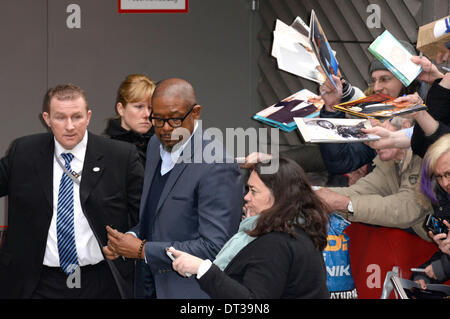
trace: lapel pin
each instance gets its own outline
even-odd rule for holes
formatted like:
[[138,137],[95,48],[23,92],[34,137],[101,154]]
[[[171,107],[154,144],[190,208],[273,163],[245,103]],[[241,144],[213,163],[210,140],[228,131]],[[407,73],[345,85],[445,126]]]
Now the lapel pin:
[[99,172],[100,170],[100,168],[98,167],[94,167],[93,170],[95,172]]
[[77,173],[78,172],[72,171],[72,175],[76,178],[77,178],[81,175]]

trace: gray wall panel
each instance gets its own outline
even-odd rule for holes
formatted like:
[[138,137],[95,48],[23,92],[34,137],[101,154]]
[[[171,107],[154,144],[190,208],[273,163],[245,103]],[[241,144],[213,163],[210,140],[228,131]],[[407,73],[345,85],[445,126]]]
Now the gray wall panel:
[[[2,27],[0,31],[0,41],[2,45],[0,52],[0,86],[2,94],[1,109],[3,115],[0,127],[0,154],[5,154],[12,140],[25,134],[43,131],[43,127],[39,119],[39,115],[41,108],[41,97],[46,88],[47,69],[46,60],[47,47],[46,38],[46,6],[44,0],[1,0],[0,5],[0,19]],[[5,198],[0,198],[0,226],[7,223]],[[2,228],[0,227],[0,236]]]
[[[50,0],[49,8],[49,85],[67,81],[73,81],[86,89],[94,113],[91,129],[99,134],[105,127],[105,118],[114,114],[115,92],[121,80],[129,73],[143,72],[156,81],[170,77],[182,77],[193,83],[197,90],[199,102],[203,105],[203,118],[206,125],[222,128],[239,126],[248,127],[254,123],[250,119],[254,107],[250,92],[256,92],[256,61],[251,50],[257,50],[256,32],[260,29],[253,26],[258,15],[250,11],[249,3],[245,0],[230,1],[212,0],[205,1],[197,0],[190,1],[190,14],[118,14],[115,7],[110,5],[113,0],[77,0],[82,9],[82,27],[78,31],[65,28],[64,12],[67,5],[73,1]],[[243,116],[235,116],[238,110]]]

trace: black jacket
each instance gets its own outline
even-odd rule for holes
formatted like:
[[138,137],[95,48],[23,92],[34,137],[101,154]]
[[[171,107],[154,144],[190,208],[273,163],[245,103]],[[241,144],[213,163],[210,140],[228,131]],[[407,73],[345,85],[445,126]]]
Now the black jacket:
[[450,114],[449,110],[450,100],[450,89],[447,89],[439,85],[440,80],[436,80],[431,87],[426,98],[426,104],[428,108],[428,112],[433,118],[439,122],[438,129],[430,136],[426,136],[419,125],[415,125],[413,135],[411,141],[411,145],[413,152],[421,157],[424,156],[429,146],[437,140],[441,136],[447,133],[450,133]]
[[222,272],[214,263],[209,270],[199,279],[200,287],[213,298],[264,299],[295,299],[299,298],[312,299],[329,299],[329,294],[326,282],[326,270],[322,252],[317,250],[309,236],[297,227],[298,238],[294,238],[286,233],[272,232],[264,235],[251,242],[238,253]]
[[[319,146],[322,157],[329,174],[329,180],[326,186],[348,186],[348,178],[343,175],[354,171],[367,164],[371,164],[377,154],[375,150],[363,143],[321,143]],[[355,99],[355,90],[350,83],[345,81],[343,84],[342,90],[343,94],[340,103],[348,102]],[[320,112],[320,118],[345,118],[346,114],[340,111],[334,112],[328,112],[324,106]],[[372,170],[372,165],[369,165],[369,169]]]
[[112,139],[123,141],[134,144],[137,148],[142,165],[145,167],[147,146],[150,139],[154,133],[154,128],[152,127],[147,133],[143,134],[138,133],[132,130],[128,131],[121,126],[120,122],[120,118],[113,118],[108,121],[107,127],[104,133]]
[[[432,264],[433,270],[437,278],[437,281],[430,278],[423,274],[419,273],[414,274],[413,278],[414,280],[423,279],[427,282],[432,283],[443,283],[450,279],[450,255],[446,254],[439,250],[426,262],[419,268],[426,268],[430,264]],[[438,203],[433,206],[434,215],[438,217],[443,218],[450,221],[450,201],[447,196],[447,193],[437,184],[436,192]]]
[[[50,132],[23,137],[16,140],[6,156],[0,160],[0,196],[8,195],[8,229],[5,241],[0,250],[0,298],[30,298],[39,281],[45,252],[48,233],[53,213],[53,176],[54,136]],[[80,188],[80,200],[83,211],[93,231],[97,234],[100,247],[107,245],[106,224],[124,232],[137,223],[143,179],[143,168],[140,162],[135,148],[126,143],[115,141],[89,133]],[[129,292],[126,297],[131,297],[134,271],[134,262],[119,258],[108,265],[118,269],[123,279],[116,283]]]
[[[411,141],[411,146],[414,153],[422,157],[424,156],[429,146],[443,135],[450,132],[450,113],[448,110],[450,103],[450,90],[439,85],[440,79],[434,82],[429,91],[427,96],[426,103],[430,115],[440,123],[437,129],[431,136],[426,136],[419,125],[415,125],[413,135]],[[433,270],[438,279],[437,281],[431,279],[425,275],[421,274],[414,274],[413,280],[423,279],[427,282],[436,283],[441,283],[450,279],[450,256],[438,251],[425,263],[420,268],[424,268],[430,264],[433,264]],[[450,202],[447,197],[447,193],[438,185],[436,190],[438,202],[438,205],[433,205],[434,215],[450,220]]]

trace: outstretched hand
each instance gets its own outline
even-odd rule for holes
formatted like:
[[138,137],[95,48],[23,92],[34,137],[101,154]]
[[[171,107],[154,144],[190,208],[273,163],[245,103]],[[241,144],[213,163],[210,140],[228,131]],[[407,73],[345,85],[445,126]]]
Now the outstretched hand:
[[[437,278],[432,267],[432,264],[430,264],[424,269],[425,273],[428,277],[436,280]],[[426,283],[424,279],[419,279],[414,282],[418,283],[423,290],[427,289],[427,287]]]
[[404,132],[400,131],[391,131],[381,126],[376,126],[374,127],[361,129],[363,133],[369,134],[373,134],[378,136],[381,138],[378,140],[363,142],[368,146],[376,150],[380,149],[395,148],[406,148],[410,147],[410,139]]
[[328,189],[328,188],[323,187],[315,191],[316,195],[327,204],[330,211],[327,213],[331,213],[335,211],[347,211],[347,207],[350,201],[350,197],[343,195],[340,194]]
[[327,111],[332,112],[336,112],[331,107],[340,103],[342,96],[342,83],[339,77],[332,75],[333,80],[336,84],[337,88],[335,87],[331,81],[327,78],[327,79],[320,87],[320,94],[325,103],[325,107]]
[[259,152],[253,152],[246,157],[245,158],[245,162],[240,164],[241,169],[242,168],[246,168],[250,169],[254,167],[256,163],[260,163],[260,162],[264,163],[269,161],[272,159],[272,155],[270,154],[263,153]]
[[171,247],[167,251],[171,252],[175,259],[172,264],[173,269],[178,272],[181,276],[186,277],[188,273],[191,274],[197,274],[201,263],[204,261],[197,257]]
[[427,58],[426,57],[412,56],[411,59],[412,62],[422,67],[423,71],[419,74],[418,79],[430,84],[434,82],[436,79],[443,78],[444,75],[440,72],[436,66]]
[[417,92],[415,92],[415,93],[403,96],[398,97],[393,101],[396,103],[401,105],[398,106],[404,106],[425,104],[423,100]]
[[449,231],[447,234],[443,233],[437,234],[436,235],[429,231],[429,235],[438,246],[441,251],[446,254],[450,254],[450,224],[447,220],[443,220],[443,223],[448,227]]

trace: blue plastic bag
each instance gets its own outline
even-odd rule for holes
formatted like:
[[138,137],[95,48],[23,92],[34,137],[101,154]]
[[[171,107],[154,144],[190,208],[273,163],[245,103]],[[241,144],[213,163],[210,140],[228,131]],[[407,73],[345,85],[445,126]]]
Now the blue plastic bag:
[[349,237],[344,232],[345,228],[351,223],[339,215],[332,213],[329,220],[328,235],[327,239],[328,243],[323,253],[327,272],[327,285],[331,295],[331,299],[357,299],[357,294],[351,270],[350,262],[350,258],[348,250],[349,246]]

